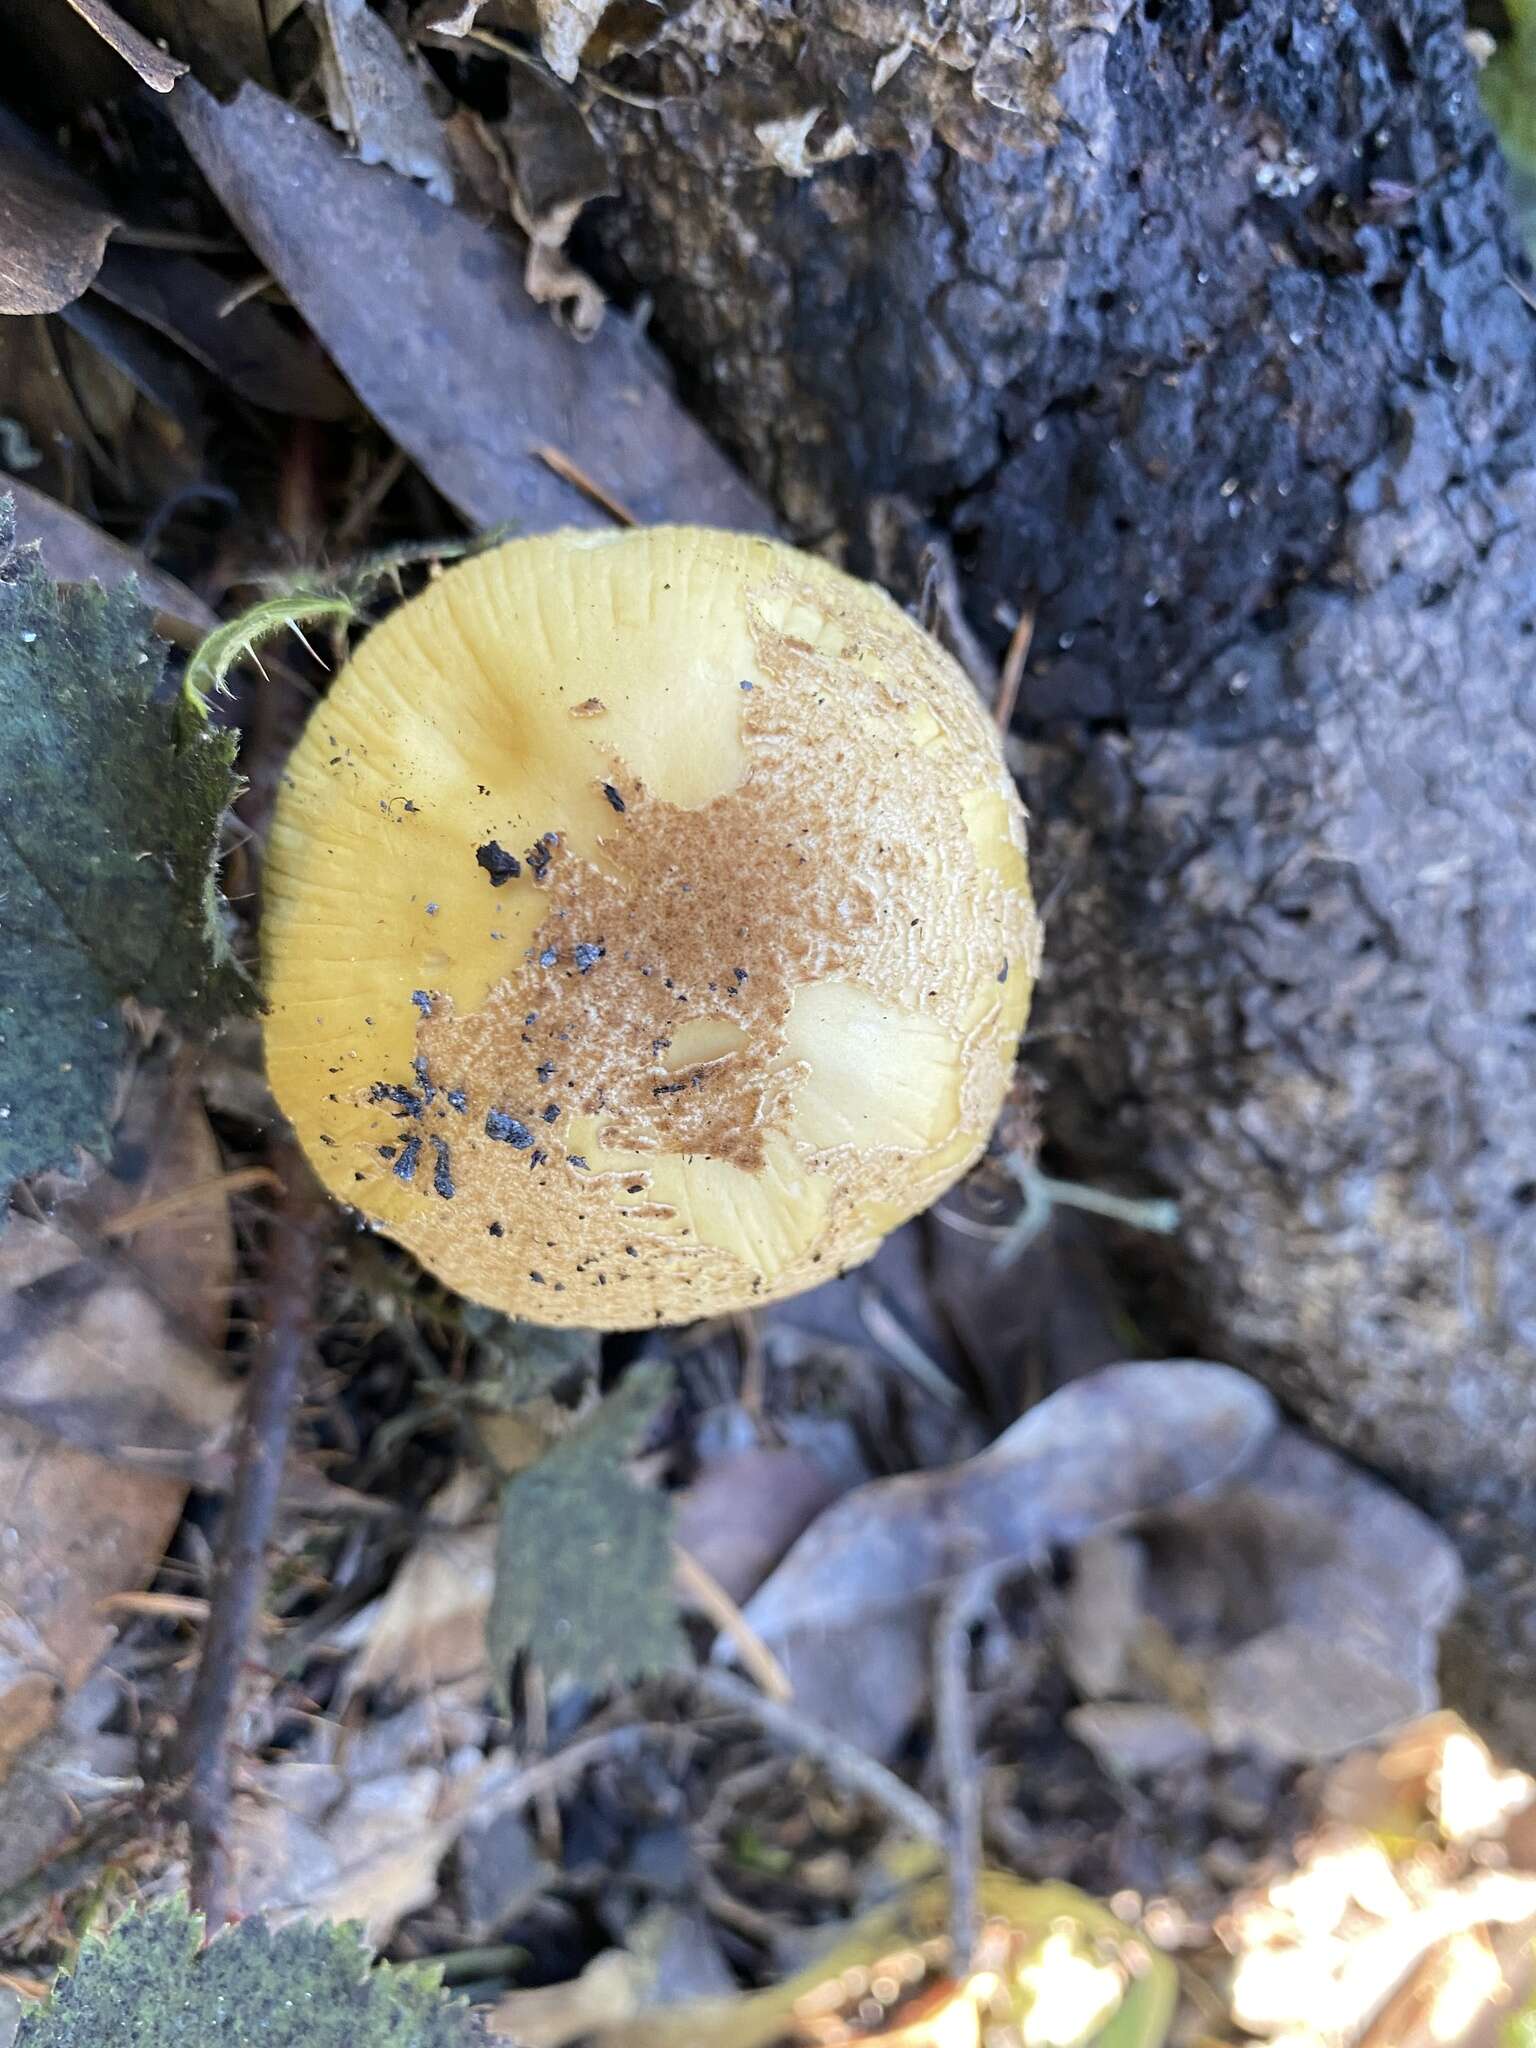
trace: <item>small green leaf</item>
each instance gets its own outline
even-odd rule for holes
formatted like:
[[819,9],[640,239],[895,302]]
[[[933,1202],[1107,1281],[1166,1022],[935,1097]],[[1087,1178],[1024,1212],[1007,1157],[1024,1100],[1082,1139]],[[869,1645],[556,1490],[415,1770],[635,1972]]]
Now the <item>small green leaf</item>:
[[638,1366],[597,1410],[528,1470],[513,1477],[504,1486],[488,1638],[493,1673],[504,1684],[514,1658],[525,1651],[547,1676],[595,1689],[611,1682],[664,1669],[679,1662],[681,1643],[671,1590],[670,1510],[663,1496],[636,1488],[623,1468],[668,1392],[668,1375],[661,1367]]
[[255,1000],[232,955],[213,876],[220,819],[238,784],[233,770],[236,735],[205,727],[179,741],[173,693],[163,686],[166,655],[132,586],[58,585],[44,572],[36,548],[16,546],[11,503],[0,498],[0,922],[7,940],[0,984],[0,1202],[15,1177],[72,1161],[77,1147],[101,1149],[106,1139],[106,1112],[126,1041],[119,1004],[128,996],[202,1026]]
[[60,1979],[43,2005],[23,2016],[15,2048],[231,2048],[467,2048],[485,2038],[467,2006],[444,1995],[432,1970],[376,1965],[353,1927],[295,1924],[274,1931],[256,1916],[203,1944],[203,1921],[179,1897],[124,1919],[106,1939],[88,1937],[70,1974]]
[[228,673],[240,659],[253,654],[257,644],[288,628],[297,631],[302,625],[330,620],[351,620],[357,613],[351,599],[336,592],[321,593],[298,590],[268,598],[210,632],[190,656],[182,679],[184,726],[207,720],[209,695],[226,690]]

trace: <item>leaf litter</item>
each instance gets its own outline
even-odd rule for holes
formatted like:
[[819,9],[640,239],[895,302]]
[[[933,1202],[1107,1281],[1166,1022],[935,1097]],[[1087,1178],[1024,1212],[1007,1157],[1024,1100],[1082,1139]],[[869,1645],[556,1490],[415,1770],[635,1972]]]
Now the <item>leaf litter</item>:
[[[1269,2039],[1403,2048],[1460,1983],[1517,2015],[1530,1919],[1518,1884],[1528,1783],[1442,1736],[1413,1807],[1400,1750],[1357,1747],[1435,1700],[1434,1649],[1458,1582],[1445,1540],[1384,1489],[1281,1426],[1254,1385],[1218,1366],[1116,1363],[1138,1349],[1108,1285],[1112,1248],[1056,1229],[1007,1270],[957,1257],[942,1220],[900,1233],[869,1272],[732,1329],[610,1350],[490,1326],[396,1273],[403,1318],[377,1317],[359,1246],[317,1306],[309,1428],[346,1484],[316,1477],[278,1524],[272,1611],[245,1673],[234,1815],[241,1909],[355,1915],[410,1955],[490,1942],[486,2003],[524,1945],[543,1975],[542,2039],[567,2039],[582,2012],[611,2047],[698,2041],[700,2009],[676,2012],[652,1967],[657,1917],[721,1971],[706,2037],[745,2044],[827,1980],[807,1948],[864,1934],[889,1882],[882,1816],[828,1750],[787,1761],[746,1709],[728,1714],[676,1676],[708,1643],[697,1616],[678,1629],[671,1589],[675,1533],[794,1674],[800,1730],[830,1720],[947,1801],[929,1667],[956,1611],[988,1845],[1024,1870],[1119,1873],[1110,1922],[1086,1896],[1019,1886],[1001,1920],[1063,1923],[1028,2039],[1151,2045],[1163,2024],[1134,2000],[1167,1948],[1216,2001],[1260,1950],[1240,2013]],[[176,571],[145,594],[170,617],[271,585],[273,538],[306,564],[330,536],[408,547],[455,506],[469,522],[599,523],[603,496],[639,513],[766,527],[770,516],[679,407],[658,360],[569,255],[570,226],[610,179],[582,113],[612,39],[584,3],[522,11],[512,32],[543,31],[548,67],[522,47],[497,98],[461,93],[469,63],[506,68],[504,9],[396,10],[143,0],[133,17],[219,89],[310,77],[317,34],[333,117],[367,167],[296,107],[248,88],[226,107],[183,79],[169,109],[261,268],[235,250],[217,205],[177,206],[171,247],[116,232],[84,300],[0,328],[4,446],[58,496],[24,503],[53,575],[115,581],[131,560]],[[126,1477],[160,1491],[156,1540],[121,1545],[123,1592],[147,1583],[191,1474],[228,1479],[228,1395],[190,1323],[196,1256],[151,1287],[132,1277],[166,1220],[141,1175],[122,1160],[73,1196],[87,1202],[120,1175],[134,1232],[82,1210],[16,1214],[0,1429],[25,1433],[33,1468],[91,1459],[38,1504],[83,1523]],[[1,1792],[13,1838],[49,1855],[77,1821],[137,1792],[172,1685],[153,1666],[184,1656],[187,1596],[163,1594],[99,1664],[116,1607],[73,1625],[70,1661],[25,1644],[11,1735],[37,1728]],[[972,1968],[950,1968],[923,2011],[790,2010],[798,2048],[847,2026],[914,2048],[977,2040],[989,2013]],[[1347,1824],[1380,1845],[1414,1913],[1453,1890],[1330,2033],[1318,1986],[1397,1912],[1378,1863],[1342,1855],[1328,1829]],[[261,1158],[271,1120],[247,1042],[230,1035],[219,1114]],[[249,670],[233,678],[257,777],[271,778],[272,683]],[[80,1608],[102,1540],[21,1587],[36,1620],[51,1585]],[[105,1147],[130,1036],[92,1074],[93,1119],[71,1127]],[[1330,1812],[1345,1772],[1372,1765],[1388,1786],[1374,1818]],[[182,1527],[178,1585],[203,1584],[202,1510]],[[1288,1833],[1304,1811],[1330,1846],[1286,1866]],[[144,641],[156,715],[177,697],[162,651]],[[1308,1948],[1347,1866],[1363,1894]],[[180,493],[211,483],[239,507],[189,517]],[[219,1180],[216,1159],[165,1171],[188,1197]],[[110,1705],[145,1685],[148,1744]],[[226,1202],[199,1196],[177,1215],[230,1229]],[[1212,1890],[1243,1882],[1243,1911],[1216,1928]],[[133,126],[106,116],[107,153],[134,162]],[[484,1647],[501,1497],[495,1663]],[[204,808],[200,875],[206,881],[222,797]],[[522,230],[522,244],[463,211],[473,199]],[[595,337],[583,347],[552,324],[541,297]],[[491,1679],[513,1675],[505,1721],[490,1706]],[[318,361],[323,342],[373,421]],[[1354,1744],[1337,1783],[1315,1765]],[[48,1818],[16,1826],[23,1789]]]

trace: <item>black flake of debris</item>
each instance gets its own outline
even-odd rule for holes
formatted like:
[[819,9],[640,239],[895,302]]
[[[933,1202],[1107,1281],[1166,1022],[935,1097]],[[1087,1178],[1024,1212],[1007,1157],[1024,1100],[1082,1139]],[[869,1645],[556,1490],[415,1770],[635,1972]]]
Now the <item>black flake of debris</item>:
[[625,800],[618,790],[611,783],[604,783],[602,787],[604,796],[615,811],[623,814],[627,808]]
[[556,1072],[556,1068],[554,1062],[543,1062],[537,1070],[537,1078],[542,1082],[547,1081],[553,1077]]
[[541,1149],[536,1148],[532,1152],[529,1163],[531,1169],[547,1162],[548,1154]]
[[578,971],[585,975],[605,955],[604,945],[582,941],[576,945],[573,952],[573,958]]
[[557,1120],[560,1114],[559,1106],[552,1102],[547,1105],[542,1113],[545,1123],[552,1123]]
[[432,1134],[431,1141],[435,1155],[433,1183],[435,1193],[441,1198],[449,1200],[454,1199],[455,1189],[451,1171],[450,1152],[448,1144],[439,1136]]
[[374,1102],[387,1101],[394,1103],[405,1115],[420,1116],[423,1106],[422,1098],[399,1084],[374,1083],[370,1090],[369,1099]]
[[484,1127],[486,1135],[494,1140],[508,1143],[519,1149],[529,1149],[533,1143],[533,1135],[525,1125],[505,1111],[493,1109],[487,1113]]
[[1009,961],[1006,954],[1003,958],[1000,970],[997,976],[998,984],[1006,983],[1009,973]]
[[538,840],[526,852],[525,857],[531,873],[536,882],[543,882],[547,875],[551,861],[551,855],[546,840]]
[[544,1276],[539,1272],[531,1269],[528,1276],[531,1282],[542,1285],[545,1284]]
[[421,1148],[421,1140],[419,1136],[413,1135],[408,1138],[392,1169],[394,1176],[404,1182],[410,1182],[414,1177]]
[[508,879],[517,878],[521,872],[521,864],[517,858],[505,850],[494,839],[476,848],[475,861],[487,874],[494,888],[501,888]]
[[379,1156],[387,1161],[395,1158],[398,1148],[393,1144],[381,1144],[376,1149]]
[[467,1095],[465,1091],[460,1089],[445,1090],[445,1099],[454,1110],[463,1114],[467,1108]]
[[430,1017],[432,1013],[432,998],[430,992],[424,989],[414,989],[410,997],[413,1003],[424,1017]]
[[500,1221],[494,1221],[488,1227],[488,1235],[494,1238],[500,1238],[504,1236],[504,1227]]
[[748,971],[737,965],[732,971],[735,978],[738,983],[744,983],[748,978]]
[[571,1155],[568,1160],[568,1164],[573,1168],[581,1170],[589,1170],[588,1163],[584,1157],[579,1155]]
[[740,683],[740,689],[744,692],[751,692],[754,687],[753,681],[743,679]]

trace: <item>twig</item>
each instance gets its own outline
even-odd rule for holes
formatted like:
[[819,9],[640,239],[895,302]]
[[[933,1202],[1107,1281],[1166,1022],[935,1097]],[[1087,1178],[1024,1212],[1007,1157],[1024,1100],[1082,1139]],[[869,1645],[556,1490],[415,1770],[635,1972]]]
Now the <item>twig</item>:
[[635,514],[561,450],[549,444],[533,445],[531,452],[555,474],[586,496],[621,527],[634,527],[639,523]]
[[194,1901],[215,1929],[231,1916],[231,1861],[228,1834],[231,1791],[231,1727],[240,1675],[266,1587],[266,1547],[281,1489],[292,1416],[296,1407],[325,1245],[319,1198],[297,1147],[287,1140],[276,1158],[282,1185],[268,1246],[265,1331],[254,1362],[242,1420],[234,1483],[227,1508],[199,1663],[174,1760],[185,1785],[182,1801],[191,1836],[191,1888]]
[[1032,640],[1035,623],[1034,606],[1026,606],[1021,612],[1010,639],[1001,671],[993,711],[994,722],[998,731],[1005,734],[1009,731],[1016,706]]
[[703,1667],[691,1676],[696,1689],[719,1705],[741,1712],[757,1723],[772,1740],[814,1758],[838,1781],[880,1806],[903,1830],[942,1849],[948,1845],[949,1831],[936,1809],[890,1770],[852,1744],[730,1674]]
[[1003,1572],[1019,1568],[1016,1558],[981,1568],[961,1580],[943,1600],[934,1628],[933,1644],[935,1721],[938,1750],[949,1812],[950,1932],[955,1958],[970,1958],[976,1942],[978,1885],[983,1852],[981,1778],[975,1747],[972,1698],[969,1683],[970,1631],[978,1616],[993,1597]]
[[681,1545],[673,1543],[674,1576],[678,1587],[733,1644],[743,1665],[768,1697],[785,1703],[792,1698],[793,1688],[783,1667],[720,1582]]

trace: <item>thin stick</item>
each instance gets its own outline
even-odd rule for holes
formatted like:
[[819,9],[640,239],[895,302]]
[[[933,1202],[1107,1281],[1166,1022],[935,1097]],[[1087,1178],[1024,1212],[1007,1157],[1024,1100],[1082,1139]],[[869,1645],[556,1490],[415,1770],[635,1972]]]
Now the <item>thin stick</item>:
[[633,527],[639,523],[635,514],[603,486],[578,466],[573,459],[554,446],[547,444],[535,444],[530,451],[553,472],[586,496],[620,526]]
[[101,1236],[109,1240],[130,1236],[150,1225],[162,1222],[185,1211],[217,1206],[231,1195],[259,1187],[276,1185],[276,1176],[266,1166],[249,1166],[188,1183],[163,1195],[138,1203],[99,1226]]
[[995,725],[1000,733],[1007,733],[1011,725],[1032,640],[1035,623],[1035,609],[1027,605],[1021,612],[1009,642],[999,680],[993,711]]
[[267,1582],[266,1549],[281,1488],[292,1417],[296,1407],[326,1237],[313,1182],[297,1148],[288,1140],[277,1157],[282,1184],[267,1251],[266,1326],[254,1363],[242,1420],[234,1484],[226,1510],[200,1659],[174,1761],[186,1783],[182,1801],[191,1836],[191,1891],[194,1902],[216,1929],[232,1915],[229,1819],[231,1792],[231,1727],[245,1655],[260,1611]]
[[793,1687],[781,1663],[750,1624],[735,1601],[713,1575],[681,1545],[673,1544],[674,1574],[677,1586],[733,1644],[745,1668],[768,1697],[784,1703],[793,1697]]
[[970,1631],[979,1613],[994,1596],[1001,1571],[1016,1568],[1016,1559],[1003,1566],[986,1566],[962,1579],[942,1601],[933,1636],[935,1729],[949,1812],[950,1930],[954,1955],[961,1961],[972,1956],[978,1928],[977,1894],[983,1852],[981,1777],[975,1747],[972,1698],[969,1685]]
[[772,1740],[814,1758],[838,1781],[880,1806],[904,1831],[944,1849],[950,1834],[942,1817],[930,1803],[874,1758],[780,1702],[774,1701],[733,1675],[706,1667],[693,1673],[694,1687],[716,1703],[752,1718]]

